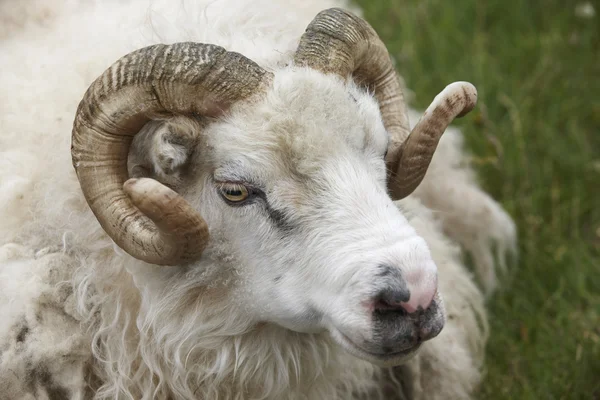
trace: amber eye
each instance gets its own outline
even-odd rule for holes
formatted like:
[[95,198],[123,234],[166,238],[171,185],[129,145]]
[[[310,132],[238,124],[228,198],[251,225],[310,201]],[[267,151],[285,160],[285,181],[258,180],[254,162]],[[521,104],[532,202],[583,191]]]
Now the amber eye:
[[247,187],[242,184],[236,183],[219,183],[219,190],[222,196],[227,200],[231,202],[238,203],[243,201],[247,199],[249,195],[249,191],[248,191]]

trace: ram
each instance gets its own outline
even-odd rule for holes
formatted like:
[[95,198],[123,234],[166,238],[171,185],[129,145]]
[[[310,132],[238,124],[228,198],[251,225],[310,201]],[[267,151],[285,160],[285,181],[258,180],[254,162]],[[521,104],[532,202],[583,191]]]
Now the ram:
[[458,132],[447,125],[475,107],[477,94],[473,85],[461,81],[444,88],[412,129],[400,82],[384,44],[357,10],[340,1],[132,1],[63,3],[40,24],[24,24],[1,39],[0,168],[0,398],[5,399],[455,399],[469,399],[478,383],[487,331],[484,296],[462,262],[460,245],[474,256],[474,266],[488,291],[495,285],[493,248],[502,263],[516,241],[512,219],[476,185]]

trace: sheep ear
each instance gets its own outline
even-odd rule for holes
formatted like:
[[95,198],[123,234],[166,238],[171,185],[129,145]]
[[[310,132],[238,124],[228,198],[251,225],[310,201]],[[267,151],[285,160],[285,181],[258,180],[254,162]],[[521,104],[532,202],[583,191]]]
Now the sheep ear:
[[147,177],[152,178],[168,186],[175,187],[179,186],[186,175],[194,149],[198,143],[202,126],[199,120],[186,117],[175,117],[165,120],[155,120],[148,122],[134,138],[130,150],[128,160],[128,170],[130,178],[138,178]]

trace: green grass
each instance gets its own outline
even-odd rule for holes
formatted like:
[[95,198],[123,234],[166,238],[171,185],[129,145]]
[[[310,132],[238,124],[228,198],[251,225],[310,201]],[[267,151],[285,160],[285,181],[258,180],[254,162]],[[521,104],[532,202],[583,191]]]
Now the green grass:
[[492,195],[502,203],[518,224],[520,257],[502,283],[502,289],[489,300],[491,333],[486,362],[486,376],[479,393],[480,399],[600,399],[600,14],[600,5],[596,3],[596,16],[588,19],[577,17],[573,11],[577,2],[558,0],[535,1],[531,0],[358,0],[367,18],[374,26],[398,62],[398,69],[415,95],[413,105],[423,109],[446,84],[464,79],[475,84],[479,92],[479,104],[475,111],[456,123],[462,127],[482,184]]

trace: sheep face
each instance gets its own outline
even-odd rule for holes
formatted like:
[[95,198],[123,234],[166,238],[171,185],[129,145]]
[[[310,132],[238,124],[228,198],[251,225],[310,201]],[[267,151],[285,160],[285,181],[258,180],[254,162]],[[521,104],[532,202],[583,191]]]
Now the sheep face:
[[237,279],[231,281],[231,293],[256,322],[272,322],[297,332],[327,332],[351,354],[378,364],[397,365],[413,355],[422,342],[437,335],[444,325],[444,307],[437,291],[437,270],[426,244],[415,232],[387,194],[384,157],[388,140],[375,99],[354,85],[309,69],[289,67],[276,72],[270,90],[255,103],[235,105],[225,117],[212,123],[176,119],[166,123],[151,123],[135,139],[129,162],[131,174],[151,176],[176,188],[205,218],[210,229],[211,241],[197,269],[208,263],[219,264],[223,274],[234,271]]

